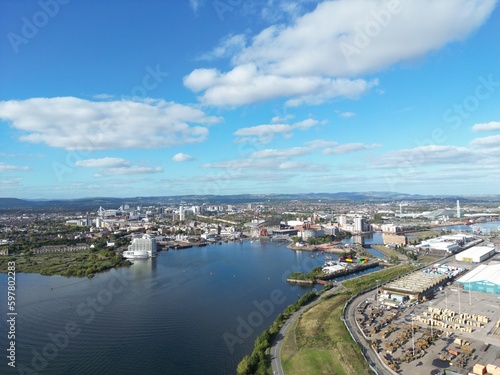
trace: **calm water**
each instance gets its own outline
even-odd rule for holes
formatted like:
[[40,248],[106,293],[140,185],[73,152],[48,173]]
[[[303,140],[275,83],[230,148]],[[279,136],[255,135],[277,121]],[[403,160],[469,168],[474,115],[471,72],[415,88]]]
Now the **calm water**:
[[462,231],[466,232],[477,231],[477,230],[482,228],[482,230],[487,229],[491,231],[500,231],[500,221],[490,221],[492,222],[477,223],[479,224],[469,225],[456,225],[439,227],[433,228],[436,230],[443,230]]
[[[271,243],[257,243],[243,242],[164,252],[156,259],[137,261],[133,266],[101,274],[90,280],[31,274],[17,274],[17,323],[16,327],[17,371],[11,371],[3,354],[0,366],[0,374],[17,374],[23,365],[42,374],[234,374],[237,364],[244,355],[251,352],[255,338],[266,328],[284,308],[310,289],[287,284],[284,280],[290,271],[307,271],[324,263],[324,254],[316,253],[314,258],[307,252],[295,252]],[[6,316],[6,274],[0,274],[1,298],[0,340],[3,353],[7,335]]]

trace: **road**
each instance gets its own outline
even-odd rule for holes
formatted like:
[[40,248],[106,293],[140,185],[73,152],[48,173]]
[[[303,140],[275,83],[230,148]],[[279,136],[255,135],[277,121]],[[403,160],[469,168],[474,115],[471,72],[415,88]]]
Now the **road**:
[[298,310],[293,314],[289,318],[284,324],[280,331],[277,335],[271,347],[270,353],[271,359],[271,363],[273,374],[285,375],[285,373],[281,363],[280,355],[283,342],[285,336],[288,331],[297,318],[306,310],[317,304],[326,296],[337,293],[345,288],[340,284],[335,284],[334,287],[323,294],[317,299],[304,306]]
[[352,301],[346,309],[345,315],[346,317],[345,322],[354,336],[355,340],[358,344],[369,363],[375,370],[377,375],[393,375],[393,373],[383,365],[381,359],[375,352],[368,341],[364,337],[358,328],[355,319],[355,313],[356,309],[360,303],[370,298],[373,299],[374,291],[372,290],[357,297]]
[[[355,320],[355,311],[358,305],[363,301],[369,298],[373,298],[373,291],[370,291],[355,298],[346,310],[346,323],[353,334],[362,351],[370,364],[376,371],[377,375],[394,375],[382,364],[381,360],[371,347],[369,343],[358,329]],[[271,364],[273,374],[281,375],[285,375],[280,356],[284,338],[292,325],[299,316],[306,310],[317,304],[326,296],[340,292],[343,288],[342,284],[337,284],[334,288],[321,295],[321,297],[304,306],[292,315],[285,323],[276,337],[270,350]]]

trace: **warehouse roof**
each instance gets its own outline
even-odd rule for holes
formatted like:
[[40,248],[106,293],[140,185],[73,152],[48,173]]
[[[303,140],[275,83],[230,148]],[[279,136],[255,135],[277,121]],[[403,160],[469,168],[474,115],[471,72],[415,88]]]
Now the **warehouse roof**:
[[495,251],[495,247],[483,246],[474,246],[457,254],[457,257],[464,258],[478,258],[493,251]]
[[493,265],[481,265],[472,270],[457,280],[458,283],[469,283],[483,281],[487,281],[495,284],[500,285],[500,264],[495,264]]
[[401,293],[415,294],[422,293],[432,287],[440,283],[449,277],[446,273],[430,272],[417,271],[406,276],[402,278],[386,284],[383,288],[389,290],[403,292]]

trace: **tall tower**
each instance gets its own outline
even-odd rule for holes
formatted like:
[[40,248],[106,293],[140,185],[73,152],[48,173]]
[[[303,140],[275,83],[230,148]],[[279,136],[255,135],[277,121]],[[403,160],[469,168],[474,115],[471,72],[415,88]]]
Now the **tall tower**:
[[460,203],[458,199],[457,202],[457,218],[460,218],[461,216],[460,207]]

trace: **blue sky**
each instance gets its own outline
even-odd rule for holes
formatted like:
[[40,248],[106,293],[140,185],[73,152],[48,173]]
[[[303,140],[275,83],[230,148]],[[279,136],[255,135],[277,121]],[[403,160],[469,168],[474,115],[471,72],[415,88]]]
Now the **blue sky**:
[[346,0],[324,1],[302,0],[255,0],[115,1],[50,0],[30,1],[0,0],[0,196],[24,198],[69,198],[99,196],[117,197],[195,194],[284,193],[358,191],[389,191],[422,194],[499,194],[500,168],[500,12],[495,0]]

